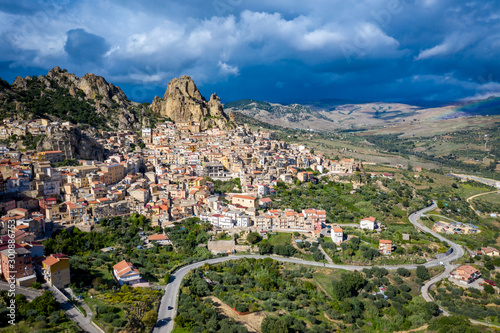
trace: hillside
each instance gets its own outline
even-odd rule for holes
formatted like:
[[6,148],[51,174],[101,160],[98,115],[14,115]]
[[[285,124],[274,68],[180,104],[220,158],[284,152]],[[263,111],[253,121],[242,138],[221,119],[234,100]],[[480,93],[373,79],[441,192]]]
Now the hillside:
[[294,128],[325,130],[330,130],[364,128],[382,128],[396,126],[433,123],[437,120],[467,117],[479,115],[494,115],[500,113],[500,99],[494,98],[486,101],[472,102],[464,104],[450,105],[428,108],[400,103],[367,102],[363,103],[349,103],[345,100],[324,100],[308,103],[304,105],[298,104],[285,105],[252,100],[242,100],[225,104],[226,110],[240,113],[270,124]]
[[47,119],[68,121],[75,124],[86,124],[92,127],[106,129],[113,129],[140,128],[141,124],[140,120],[144,118],[147,110],[141,105],[129,101],[121,89],[107,82],[104,78],[91,74],[85,74],[82,78],[56,67],[49,71],[47,75],[21,77],[17,77],[11,86],[3,80],[0,89],[0,118],[15,117],[21,119],[48,118]]
[[129,100],[119,87],[107,82],[105,78],[93,74],[89,74],[79,77],[55,66],[47,75],[19,77],[12,84],[0,79],[0,119],[14,118],[27,120],[41,118],[66,121],[83,126],[107,130],[115,130],[128,129],[138,130],[144,126],[149,127],[162,120],[171,120],[184,123],[200,122],[202,130],[214,126],[224,127],[230,120],[224,111],[219,97],[214,93],[207,103],[190,77],[185,76],[171,81],[163,98],[155,97],[151,105],[147,103],[140,104]]

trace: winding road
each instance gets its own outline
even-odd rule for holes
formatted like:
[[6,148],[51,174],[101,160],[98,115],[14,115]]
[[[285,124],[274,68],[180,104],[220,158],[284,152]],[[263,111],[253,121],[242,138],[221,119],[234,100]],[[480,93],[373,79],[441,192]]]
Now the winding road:
[[473,206],[471,200],[477,197],[490,194],[496,193],[500,193],[500,190],[496,191],[497,190],[493,191],[482,193],[477,194],[470,197],[465,200],[469,203],[470,208],[477,214],[475,215],[481,216],[481,215]]
[[[320,267],[324,267],[347,270],[361,270],[370,266],[328,264],[317,262],[308,261],[286,257],[255,255],[230,255],[232,256],[222,257],[206,260],[188,265],[180,268],[171,277],[170,282],[165,288],[165,292],[160,305],[158,313],[158,320],[153,331],[155,333],[168,333],[172,331],[174,326],[174,319],[176,315],[178,296],[182,280],[188,272],[205,264],[214,264],[224,262],[230,260],[237,260],[243,258],[252,258],[259,259],[270,258],[278,261]],[[447,239],[428,228],[420,224],[418,221],[423,214],[436,208],[435,201],[431,206],[411,214],[409,217],[410,222],[418,229],[429,233],[450,245],[451,249],[451,253],[441,259],[433,260],[422,265],[428,267],[438,266],[442,263],[445,264],[445,271],[425,284],[421,289],[423,298],[427,301],[433,301],[428,292],[429,287],[434,283],[446,277],[456,266],[449,263],[460,258],[464,255],[464,251],[461,246]],[[393,270],[402,267],[408,269],[416,269],[417,265],[395,265],[383,267],[389,270]]]

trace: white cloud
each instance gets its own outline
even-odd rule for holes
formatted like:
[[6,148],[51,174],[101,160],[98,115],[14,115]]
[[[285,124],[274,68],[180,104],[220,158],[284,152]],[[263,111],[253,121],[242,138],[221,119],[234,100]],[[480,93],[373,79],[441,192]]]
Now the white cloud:
[[444,42],[433,47],[422,51],[419,54],[414,60],[422,60],[431,58],[443,55],[454,53],[462,50],[472,42],[477,40],[477,36],[475,36],[471,33],[462,33],[464,34],[453,33],[453,34],[445,38]]
[[221,61],[219,61],[218,66],[220,70],[220,73],[224,76],[231,75],[238,76],[239,74],[239,70],[237,66],[232,66],[228,64]]
[[440,44],[433,47],[432,48],[421,51],[417,57],[416,56],[416,60],[421,60],[429,58],[448,53],[450,49],[450,46],[447,42]]

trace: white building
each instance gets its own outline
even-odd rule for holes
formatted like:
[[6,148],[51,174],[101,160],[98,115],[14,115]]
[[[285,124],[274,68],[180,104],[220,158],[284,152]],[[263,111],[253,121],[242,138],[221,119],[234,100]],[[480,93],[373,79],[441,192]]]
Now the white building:
[[120,285],[126,284],[129,285],[141,282],[141,276],[139,271],[135,268],[133,266],[130,262],[124,260],[113,266],[113,273]]
[[236,218],[236,225],[239,227],[250,227],[251,225],[251,221],[249,216],[247,215],[241,215]]
[[150,128],[143,128],[142,131],[142,137],[146,137],[146,136],[150,137],[152,134],[152,129]]
[[333,242],[338,245],[339,244],[343,242],[343,232],[342,228],[332,228],[331,233],[331,237]]
[[265,184],[259,184],[258,187],[258,196],[261,197],[262,197],[269,194],[269,187]]
[[360,229],[363,229],[374,230],[377,228],[377,224],[375,218],[370,216],[370,217],[364,219],[360,221]]
[[233,228],[234,226],[234,220],[229,216],[220,216],[219,219],[219,225],[217,225],[221,228]]

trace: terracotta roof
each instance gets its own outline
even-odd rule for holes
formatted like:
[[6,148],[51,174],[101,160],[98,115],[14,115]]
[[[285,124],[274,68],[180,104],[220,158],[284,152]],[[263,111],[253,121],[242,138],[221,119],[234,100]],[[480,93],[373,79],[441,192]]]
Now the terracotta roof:
[[155,235],[151,235],[147,238],[151,241],[158,240],[167,240],[170,238],[166,235],[160,234],[156,234]]
[[45,264],[49,266],[52,266],[53,265],[59,261],[58,259],[51,256],[50,256],[41,263]]
[[249,200],[256,200],[256,197],[254,197],[243,195],[233,195],[233,198],[237,198]]

